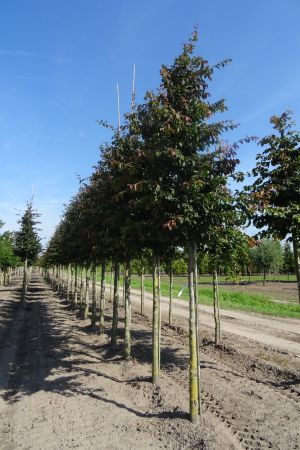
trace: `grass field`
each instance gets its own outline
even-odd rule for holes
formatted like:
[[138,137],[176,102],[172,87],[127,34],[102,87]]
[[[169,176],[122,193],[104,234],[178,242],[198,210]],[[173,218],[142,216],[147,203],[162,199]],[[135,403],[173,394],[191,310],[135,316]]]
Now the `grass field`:
[[[219,283],[225,283],[223,284],[229,283],[238,282],[237,281],[246,283],[256,283],[263,282],[263,275],[258,274],[256,275],[244,275],[239,278],[241,279],[236,278],[236,279],[225,277],[227,276],[219,276]],[[266,282],[296,282],[296,274],[266,274]],[[212,275],[201,275],[199,278],[199,282],[202,284],[208,284],[213,282]],[[182,277],[178,277],[179,279]]]
[[[282,302],[276,301],[268,296],[250,292],[247,292],[247,285],[243,286],[244,290],[239,292],[230,290],[227,286],[225,291],[220,285],[220,308],[229,309],[241,310],[285,317],[300,318],[300,306],[296,304],[287,304]],[[182,295],[179,297],[184,301],[188,300],[188,296],[187,279],[184,277],[174,277],[173,297],[177,298],[179,293],[182,289]],[[200,285],[198,289],[199,299],[199,303],[206,305],[212,305],[213,301],[213,292],[212,287]],[[162,296],[169,296],[169,290],[168,277],[162,275],[161,286]],[[134,274],[132,277],[132,289],[140,289],[140,278]],[[152,281],[151,277],[145,277],[145,290],[148,292],[152,292]],[[108,275],[107,279],[108,285],[109,283],[110,277]],[[120,283],[121,287],[123,281],[121,276]],[[202,277],[199,282],[203,282]]]

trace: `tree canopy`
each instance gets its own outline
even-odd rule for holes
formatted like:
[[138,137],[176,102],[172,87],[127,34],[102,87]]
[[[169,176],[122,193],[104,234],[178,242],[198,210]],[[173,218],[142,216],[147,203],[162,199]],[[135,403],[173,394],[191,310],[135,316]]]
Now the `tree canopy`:
[[39,214],[34,210],[33,206],[32,201],[27,203],[27,206],[22,216],[18,222],[20,225],[20,229],[16,232],[15,237],[15,252],[21,259],[23,261],[27,260],[31,265],[35,261],[42,248],[37,228]]

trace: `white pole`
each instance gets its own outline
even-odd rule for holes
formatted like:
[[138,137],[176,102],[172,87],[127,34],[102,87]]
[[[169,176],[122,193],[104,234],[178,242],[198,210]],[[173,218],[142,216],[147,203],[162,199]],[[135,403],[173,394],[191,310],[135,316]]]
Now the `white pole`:
[[117,101],[118,117],[118,129],[120,133],[120,125],[121,127],[120,122],[120,98],[119,89],[119,85],[117,82]]
[[134,109],[135,97],[135,84],[136,70],[135,63],[133,66],[133,75],[132,92],[132,97],[131,106],[132,110]]

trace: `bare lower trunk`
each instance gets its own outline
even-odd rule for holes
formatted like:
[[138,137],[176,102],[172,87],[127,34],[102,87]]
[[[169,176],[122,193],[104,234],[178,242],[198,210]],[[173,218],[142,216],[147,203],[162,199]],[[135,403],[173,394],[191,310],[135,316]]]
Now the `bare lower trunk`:
[[200,371],[200,336],[199,317],[199,313],[198,286],[198,273],[197,256],[198,258],[197,251],[197,247],[195,243],[194,246],[194,282],[195,302],[196,324],[197,351],[197,369],[198,391],[198,401],[199,415],[201,416],[202,403],[201,400]]
[[86,271],[86,275],[85,292],[84,309],[84,316],[83,314],[84,319],[86,319],[88,318],[89,310],[89,290],[90,280],[89,271],[87,267]]
[[70,292],[69,299],[72,306],[74,302],[74,271],[74,266],[75,265],[71,264],[71,269],[70,286]]
[[173,324],[172,323],[172,311],[173,303],[173,278],[172,263],[170,263],[169,272],[169,325]]
[[106,262],[104,261],[102,262],[101,273],[101,279],[100,298],[100,309],[99,328],[99,333],[102,334],[105,332],[105,282],[106,266]]
[[68,302],[70,299],[70,295],[71,279],[71,263],[68,264],[67,273],[67,287],[66,298]]
[[111,267],[110,280],[110,301],[112,301],[112,295],[113,279],[113,270]]
[[213,273],[213,286],[214,306],[214,311],[215,331],[215,345],[219,345],[221,341],[220,334],[220,323],[219,302],[219,294],[218,283],[217,270],[215,269]]
[[74,273],[74,294],[73,303],[75,307],[76,308],[78,300],[78,266],[79,265],[75,264]]
[[124,306],[125,304],[125,290],[126,292],[125,283],[125,270],[126,270],[124,267],[123,274],[123,283],[122,300]]
[[112,324],[111,341],[112,345],[117,345],[118,321],[119,297],[119,274],[120,270],[119,265],[118,263],[115,264],[114,273],[114,288],[113,309],[113,317]]
[[141,314],[144,314],[144,291],[145,293],[144,286],[144,279],[145,275],[144,271],[145,271],[144,267],[142,264],[141,271]]
[[130,261],[126,261],[124,273],[125,289],[125,326],[124,349],[124,354],[126,359],[129,359],[131,355],[131,297],[130,293],[131,287],[131,274]]
[[300,259],[299,242],[299,238],[298,234],[294,231],[292,234],[293,244],[293,249],[295,265],[296,276],[298,289],[298,299],[300,305]]
[[92,309],[91,324],[92,326],[96,324],[96,285],[97,267],[96,262],[94,262],[92,268]]
[[159,384],[160,376],[160,282],[159,278],[160,266],[160,259],[158,255],[153,254],[153,310],[152,333],[152,350],[153,354],[152,361],[152,380],[153,384]]
[[64,285],[64,269],[62,265],[60,265],[60,270],[59,274],[60,278],[59,289],[59,294],[62,295],[63,295]]
[[81,312],[83,308],[84,287],[83,272],[83,267],[81,267],[80,270],[80,285],[79,302],[79,308]]
[[190,385],[190,419],[193,424],[197,424],[199,419],[199,394],[198,371],[198,364],[197,333],[196,305],[195,288],[195,259],[196,255],[194,242],[190,242],[188,249],[189,258],[188,271],[189,299],[189,336],[190,358],[190,367],[189,371]]
[[27,290],[28,280],[28,271],[27,266],[28,264],[27,257],[24,262],[23,277],[22,294],[22,302],[25,303],[26,294]]

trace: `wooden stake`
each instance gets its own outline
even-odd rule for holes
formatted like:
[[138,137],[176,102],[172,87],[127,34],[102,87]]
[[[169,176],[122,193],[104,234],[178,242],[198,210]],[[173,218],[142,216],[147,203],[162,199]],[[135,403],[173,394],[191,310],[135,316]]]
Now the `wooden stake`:
[[117,82],[117,103],[118,119],[118,131],[120,132],[121,123],[120,116],[120,96],[119,89],[119,85]]

